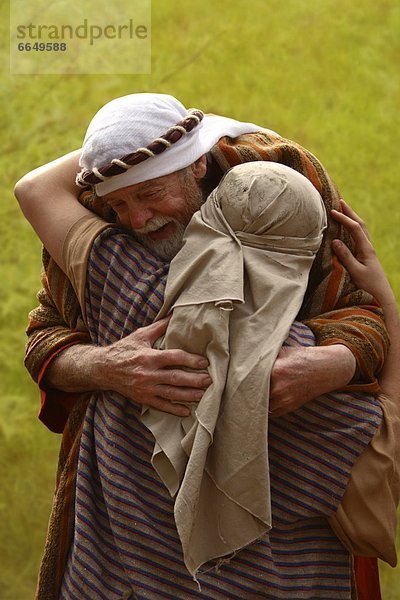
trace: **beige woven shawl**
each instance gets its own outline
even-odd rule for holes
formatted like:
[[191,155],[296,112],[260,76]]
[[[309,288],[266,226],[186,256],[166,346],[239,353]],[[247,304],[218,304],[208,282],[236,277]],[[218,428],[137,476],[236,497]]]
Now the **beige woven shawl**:
[[156,439],[152,462],[171,494],[176,495],[175,518],[187,568],[194,577],[199,567],[210,559],[226,557],[259,537],[271,528],[267,435],[270,372],[276,357],[301,306],[312,262],[321,242],[326,222],[325,210],[319,194],[305,177],[284,165],[266,162],[250,162],[235,167],[226,174],[218,187],[192,219],[186,231],[184,246],[171,263],[163,308],[159,318],[173,311],[172,318],[160,348],[179,348],[207,356],[212,383],[189,417],[180,418],[151,409],[145,409],[142,418]]

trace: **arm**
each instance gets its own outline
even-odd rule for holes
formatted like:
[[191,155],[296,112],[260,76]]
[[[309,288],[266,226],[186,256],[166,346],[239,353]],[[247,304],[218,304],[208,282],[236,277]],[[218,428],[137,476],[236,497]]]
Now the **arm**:
[[357,286],[367,291],[375,297],[382,307],[387,328],[390,339],[390,348],[379,380],[382,391],[390,396],[398,397],[400,389],[400,323],[396,300],[392,290],[374,249],[369,239],[365,225],[357,215],[343,200],[342,207],[343,213],[333,211],[334,218],[344,226],[350,232],[355,244],[355,257],[340,240],[333,240],[333,248],[336,254],[351,276]]
[[318,346],[294,348],[290,347],[282,347],[272,369],[271,379],[269,412],[272,418],[276,418],[293,411],[310,401],[324,394],[346,387],[353,377],[356,367],[356,362],[353,353],[345,346],[340,343],[328,346]]
[[[355,358],[343,344],[323,347],[298,348],[282,348],[272,372],[270,409],[273,417],[278,417],[298,408],[310,400],[320,395],[346,386],[353,376],[355,365]],[[383,392],[393,397],[398,397],[400,390],[400,323],[396,301],[392,290],[370,241],[365,226],[356,214],[345,202],[341,201],[343,213],[333,210],[332,215],[352,236],[355,246],[355,257],[340,239],[333,240],[332,245],[335,253],[357,286],[372,295],[381,304],[390,340],[390,348],[379,379],[380,387]]]
[[[45,248],[43,248],[42,259],[42,288],[38,294],[39,305],[29,313],[29,321],[27,329],[27,338],[25,354],[25,365],[34,381],[40,385],[41,405],[39,417],[46,426],[51,430],[58,433],[63,431],[66,421],[71,410],[79,398],[79,394],[70,393],[49,387],[47,378],[53,359],[69,346],[73,344],[90,344],[89,334],[83,322],[80,306],[73,287],[64,273],[51,257]],[[108,222],[115,222],[115,214],[102,199],[97,197],[92,191],[82,191],[79,197],[79,202],[84,206]]]
[[222,138],[211,151],[211,155],[218,165],[222,174],[229,167],[252,160],[273,160],[284,164],[297,170],[309,179],[320,193],[326,208],[328,217],[328,228],[324,235],[324,239],[310,273],[309,284],[298,319],[305,322],[313,331],[318,346],[344,345],[356,359],[357,369],[352,382],[359,391],[378,391],[377,375],[382,368],[388,344],[388,338],[380,307],[374,302],[370,294],[356,288],[349,275],[334,255],[331,246],[332,240],[339,238],[352,248],[351,236],[331,217],[331,209],[339,209],[339,193],[324,167],[316,157],[296,143],[272,133],[260,132],[233,139]]
[[[171,402],[194,401],[199,400],[203,390],[210,382],[208,375],[203,372],[191,372],[184,369],[205,369],[208,362],[202,357],[179,351],[161,351],[152,349],[151,344],[165,331],[166,323],[162,322],[137,331],[109,347],[76,346],[66,349],[51,363],[46,375],[47,383],[70,392],[100,389],[112,389],[141,404],[145,403],[156,408],[180,415],[188,414],[188,410]],[[16,186],[15,192],[24,213],[60,266],[65,267],[63,263],[63,246],[66,235],[75,222],[89,212],[77,202],[78,189],[73,182],[78,164],[79,150],[34,171],[23,178]]]
[[77,297],[68,279],[43,248],[42,288],[38,294],[39,305],[29,313],[29,318],[25,356],[25,365],[32,377],[38,384],[40,389],[41,405],[38,418],[52,431],[58,433],[62,432],[69,414],[75,404],[79,399],[79,395],[66,393],[56,389],[52,389],[46,379],[47,372],[56,356],[71,344],[90,344],[89,334],[83,322]]
[[79,169],[79,158],[81,151],[77,150],[50,163],[38,168],[24,176],[15,186],[15,195],[26,218],[31,224],[44,245],[58,265],[65,271],[65,266],[63,262],[63,247],[66,236],[73,225],[81,218],[91,213],[77,201],[80,190],[74,183],[75,176]]
[[[53,358],[61,353],[72,344],[78,344],[77,351],[81,348],[81,344],[89,344],[90,338],[82,319],[79,304],[71,284],[59,266],[44,247],[42,261],[42,288],[38,294],[39,306],[30,312],[25,357],[25,364],[33,379],[39,383],[41,392],[41,406],[39,417],[51,431],[62,432],[71,409],[77,400],[76,394],[63,393],[62,389],[52,389],[46,376],[52,365]],[[50,166],[63,162],[59,159],[26,175],[16,185],[15,192],[24,210],[29,213],[37,207],[37,198],[42,201],[42,210],[44,198],[53,199],[53,203],[56,207],[61,192],[62,174],[55,169],[46,176],[46,172],[50,170]],[[70,203],[70,211],[66,211],[74,221],[80,216],[73,211],[83,209],[77,202],[78,189],[73,184],[75,173],[78,167],[79,151],[69,155],[70,171],[63,183],[68,194],[67,199]],[[40,218],[40,210],[35,215],[39,227],[47,226],[46,217]],[[62,214],[57,220],[60,227],[66,224]],[[60,250],[65,231],[59,240]]]
[[169,319],[162,319],[133,333],[109,346],[104,347],[90,346],[73,346],[67,349],[54,360],[49,369],[47,379],[49,384],[69,392],[111,389],[139,404],[144,404],[163,411],[180,416],[188,416],[189,410],[177,402],[195,402],[200,400],[204,390],[212,383],[207,371],[195,373],[183,370],[181,368],[205,370],[209,364],[205,358],[179,350],[154,350],[151,345],[165,333]]
[[[356,369],[350,383],[355,391],[375,393],[379,391],[377,377],[383,366],[388,347],[389,341],[381,309],[377,301],[365,290],[358,288],[332,251],[332,240],[339,239],[352,251],[353,243],[346,229],[333,222],[331,209],[340,208],[334,204],[332,206],[326,205],[329,225],[324,237],[323,243],[311,271],[309,285],[300,317],[313,332],[318,346],[328,347],[332,345],[343,344],[354,355],[356,362]],[[317,276],[323,277],[318,283]]]
[[[271,389],[271,410],[274,418],[296,409],[317,396],[345,387],[353,377],[355,368],[355,360],[349,349],[342,345],[304,348],[283,348],[278,357],[272,374]],[[379,379],[381,391],[397,398],[400,388],[400,372],[398,368],[400,361],[400,325],[396,301],[391,288],[369,239],[365,225],[352,209],[342,199],[341,206],[343,213],[333,209],[332,216],[351,234],[355,247],[355,257],[341,239],[332,240],[333,251],[346,269],[357,287],[371,294],[382,307],[386,325],[390,339],[390,348]]]

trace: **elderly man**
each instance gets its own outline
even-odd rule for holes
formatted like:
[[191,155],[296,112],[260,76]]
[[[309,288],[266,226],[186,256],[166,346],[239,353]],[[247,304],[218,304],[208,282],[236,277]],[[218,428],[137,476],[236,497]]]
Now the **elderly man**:
[[[97,115],[89,128],[81,159],[84,169],[77,181],[95,184],[98,195],[105,195],[121,223],[136,230],[142,241],[160,256],[170,258],[181,245],[181,234],[191,215],[202,202],[198,184],[202,183],[203,189],[212,188],[221,176],[221,166],[256,158],[285,160],[306,173],[320,190],[328,206],[333,202],[334,191],[317,161],[300,149],[289,144],[271,132],[261,131],[255,126],[212,117],[203,126],[201,112],[187,114],[182,106],[173,99],[151,95],[139,95],[112,103]],[[47,351],[47,357],[51,359],[61,346],[65,349],[47,370],[46,379],[52,386],[71,391],[112,388],[135,401],[178,414],[185,414],[185,410],[169,401],[198,400],[208,382],[203,373],[189,374],[179,367],[202,368],[201,358],[184,353],[152,351],[149,347],[154,339],[154,332],[111,346],[104,352],[96,348],[78,346],[66,348],[67,342],[78,340],[81,333],[68,335],[58,329],[35,335],[38,352],[44,339],[59,331],[61,341],[52,341],[52,352]],[[313,384],[300,402],[347,383],[353,377],[355,356],[358,368],[357,377],[364,376],[373,388],[374,374],[381,364],[385,337],[379,319],[375,313],[364,307],[340,311],[310,323],[322,343],[337,343],[336,347],[320,348],[329,356],[338,352],[346,367],[330,379],[314,377]],[[350,291],[338,264],[323,264],[330,251],[326,243],[319,255],[320,259],[310,278],[310,286],[303,308],[303,315],[310,316],[366,297],[359,293],[352,298],[344,296]],[[61,428],[66,401],[57,403],[60,409],[53,417],[53,428]],[[43,414],[49,423],[56,406],[49,398]],[[194,165],[182,181],[175,172],[189,165]],[[275,402],[272,388],[272,405],[278,415],[287,410]],[[55,267],[50,262],[47,266],[51,288]],[[224,136],[238,138],[242,144],[239,149]],[[161,118],[148,126],[148,112]],[[136,130],[136,143],[129,145],[135,138],[129,126],[132,122]],[[132,386],[125,369],[133,368]],[[150,322],[154,316],[151,305],[146,319]],[[142,371],[135,380],[135,368],[143,366]],[[106,378],[102,373],[105,363],[109,365]],[[75,316],[69,305],[69,320]],[[55,513],[64,508],[56,503]],[[110,137],[110,130],[116,131],[115,138]],[[188,198],[189,209],[182,195]],[[202,158],[206,152],[209,160]],[[61,307],[66,317],[66,307]],[[295,407],[293,400],[289,408]]]

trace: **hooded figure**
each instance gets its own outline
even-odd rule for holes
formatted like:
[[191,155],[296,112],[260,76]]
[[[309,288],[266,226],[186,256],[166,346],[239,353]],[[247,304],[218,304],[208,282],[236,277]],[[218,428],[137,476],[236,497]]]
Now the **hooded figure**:
[[308,281],[308,274],[321,242],[326,223],[326,214],[320,195],[305,176],[279,163],[253,162],[236,166],[228,172],[200,210],[193,217],[186,230],[183,247],[171,263],[163,307],[158,317],[172,313],[172,319],[159,348],[178,348],[207,356],[212,383],[189,417],[181,418],[152,409],[144,408],[142,419],[157,440],[151,461],[172,495],[176,494],[175,519],[188,570],[194,575],[200,566],[211,559],[229,555],[258,538],[271,528],[267,432],[270,373],[277,355],[301,306]]

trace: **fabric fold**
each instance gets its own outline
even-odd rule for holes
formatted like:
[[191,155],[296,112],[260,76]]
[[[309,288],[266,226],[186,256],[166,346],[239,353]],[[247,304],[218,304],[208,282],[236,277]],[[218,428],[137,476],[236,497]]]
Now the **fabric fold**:
[[[273,363],[301,306],[312,262],[321,242],[326,222],[326,214],[319,194],[308,180],[288,167],[271,163],[255,162],[238,166],[229,171],[198,213],[194,215],[187,229],[183,248],[171,263],[164,304],[159,317],[173,312],[168,330],[158,348],[179,348],[207,356],[212,382],[197,407],[192,407],[191,415],[183,419],[151,409],[144,409],[142,419],[157,440],[151,462],[175,499],[175,519],[188,570],[194,576],[201,565],[210,560],[228,556],[258,538],[271,528],[271,513],[267,440],[269,383]],[[241,230],[247,236],[256,237],[262,247],[241,241],[235,231]],[[278,236],[286,250],[273,248]],[[224,302],[231,303],[233,310],[224,310]]]

